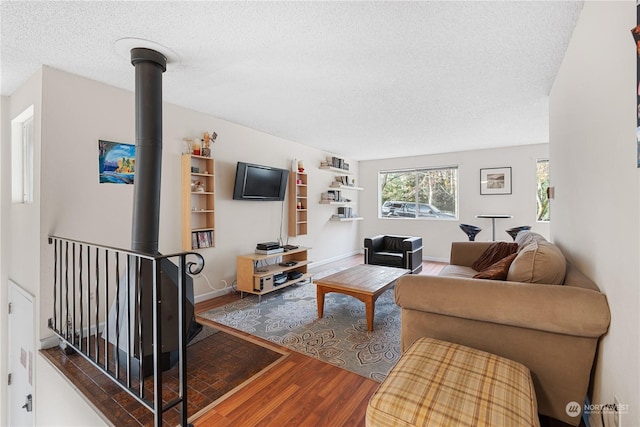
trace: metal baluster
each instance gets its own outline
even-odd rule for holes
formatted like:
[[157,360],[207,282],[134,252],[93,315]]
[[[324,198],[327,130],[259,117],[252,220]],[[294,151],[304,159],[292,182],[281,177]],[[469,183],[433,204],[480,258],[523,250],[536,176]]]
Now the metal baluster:
[[136,304],[137,309],[138,331],[138,359],[139,369],[140,397],[144,399],[144,361],[143,352],[144,348],[143,331],[142,302],[142,287],[141,283],[142,265],[140,257],[136,257],[136,295],[137,299]]
[[96,297],[95,306],[95,320],[96,332],[94,337],[95,349],[95,360],[96,364],[99,364],[99,353],[100,355],[99,342],[98,330],[99,320],[99,307],[100,295],[99,290],[100,278],[99,255],[99,249],[100,248],[96,247],[95,254],[95,273],[96,277],[95,282],[95,299]]
[[185,286],[186,282],[186,255],[181,255],[179,260],[178,289],[178,327],[179,335],[178,339],[179,347],[179,378],[180,380],[179,393],[181,401],[180,415],[181,421],[181,426],[187,426],[187,394],[187,359],[186,355],[187,349],[187,329]]
[[109,367],[108,363],[109,359],[108,343],[109,331],[109,315],[108,317],[109,309],[108,305],[109,287],[109,265],[108,261],[109,257],[109,249],[104,249],[105,255],[104,261],[105,263],[104,271],[105,273],[105,282],[104,280],[105,294],[104,302],[105,310],[105,329],[103,334],[104,338],[104,351],[105,353],[104,358],[104,362],[105,370],[109,373]]
[[83,348],[84,328],[84,320],[83,297],[84,296],[83,289],[84,284],[83,279],[83,246],[84,245],[80,244],[79,249],[79,257],[78,261],[79,269],[79,295],[80,303],[79,301],[80,315],[80,320],[79,343],[79,347],[81,352],[83,352]]
[[161,357],[162,353],[161,340],[162,332],[161,309],[161,304],[160,271],[160,266],[158,261],[154,259],[152,262],[153,268],[153,276],[152,280],[153,290],[153,318],[154,340],[153,344],[154,362],[154,424],[158,427],[162,426],[163,411],[162,398],[162,382]]
[[76,304],[76,245],[74,241],[72,244],[72,300],[73,304],[72,309],[72,337],[71,341],[74,346],[77,344],[76,339]]
[[[87,344],[87,354],[90,358],[91,354],[91,259],[91,246],[87,244],[87,291],[88,295],[87,302]],[[95,334],[97,334],[97,325]]]
[[54,246],[54,276],[53,299],[53,327],[55,331],[58,331],[57,326],[57,313],[56,309],[57,297],[56,290],[57,292],[58,278],[58,240],[54,238],[53,242]]
[[64,338],[68,340],[69,338],[69,322],[70,318],[69,313],[69,287],[68,285],[69,279],[68,275],[69,271],[68,259],[69,253],[69,242],[65,242],[65,301],[66,315],[64,321],[65,329],[65,333]]
[[59,258],[59,263],[60,267],[59,270],[59,280],[58,297],[58,301],[59,311],[58,311],[60,318],[60,323],[58,331],[62,336],[63,332],[63,324],[65,323],[63,319],[63,311],[62,307],[63,301],[62,297],[63,279],[63,243],[61,239],[60,243],[59,254],[58,252]]
[[114,255],[115,259],[115,265],[116,271],[115,275],[116,291],[115,301],[116,320],[115,318],[116,326],[116,339],[115,360],[115,366],[116,378],[119,379],[120,377],[120,371],[119,373],[120,365],[119,361],[120,359],[119,355],[120,349],[120,284],[120,279],[119,266],[120,254],[116,252]]
[[127,350],[126,354],[127,358],[127,387],[131,389],[131,354],[132,350],[131,317],[131,263],[133,256],[131,255],[127,255],[126,270],[126,296],[127,318]]

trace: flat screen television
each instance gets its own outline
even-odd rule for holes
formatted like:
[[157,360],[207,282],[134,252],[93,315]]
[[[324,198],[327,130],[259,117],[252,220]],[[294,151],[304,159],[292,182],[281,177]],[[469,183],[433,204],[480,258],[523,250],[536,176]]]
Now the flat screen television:
[[237,165],[233,197],[234,200],[274,201],[280,201],[284,200],[287,184],[288,174],[288,170],[267,166],[238,162]]

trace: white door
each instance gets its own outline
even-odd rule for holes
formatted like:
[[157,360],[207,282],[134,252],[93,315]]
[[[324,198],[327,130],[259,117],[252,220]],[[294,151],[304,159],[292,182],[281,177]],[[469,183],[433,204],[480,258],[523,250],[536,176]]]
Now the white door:
[[8,324],[9,328],[9,373],[11,377],[11,382],[9,386],[8,419],[10,426],[34,426],[33,408],[30,402],[33,398],[33,385],[35,357],[34,347],[34,297],[10,280],[9,285],[9,297],[10,311]]

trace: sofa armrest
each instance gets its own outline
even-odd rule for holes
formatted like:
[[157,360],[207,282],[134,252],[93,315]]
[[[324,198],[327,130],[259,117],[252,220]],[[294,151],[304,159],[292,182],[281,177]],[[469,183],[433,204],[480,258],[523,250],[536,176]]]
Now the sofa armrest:
[[382,235],[377,235],[379,236],[374,236],[369,238],[365,238],[364,241],[365,248],[366,248],[373,252],[378,252],[382,250],[383,246],[383,240],[384,236]]
[[405,239],[404,239],[402,243],[403,252],[407,252],[412,253],[421,248],[422,248],[422,238],[420,237],[409,237]]
[[450,264],[471,267],[473,264],[493,242],[462,241],[464,242],[452,242],[451,247]]
[[610,313],[605,295],[599,292],[585,289],[563,286],[435,276],[403,276],[398,282],[395,288],[396,303],[404,309],[422,311],[442,315],[525,328],[561,334],[583,337],[599,337],[607,331],[610,320]]

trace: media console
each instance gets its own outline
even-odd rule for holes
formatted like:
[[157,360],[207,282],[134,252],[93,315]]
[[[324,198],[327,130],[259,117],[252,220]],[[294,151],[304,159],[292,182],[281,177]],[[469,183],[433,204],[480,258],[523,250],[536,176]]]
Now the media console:
[[[262,295],[276,290],[311,278],[311,275],[307,273],[307,267],[309,262],[307,258],[307,247],[300,247],[296,249],[291,249],[285,252],[270,254],[259,254],[255,253],[237,256],[237,288],[241,293],[241,298],[245,292],[261,296]],[[295,264],[287,266],[279,264],[295,262]],[[281,262],[276,262],[277,257],[282,257]],[[283,274],[286,275],[286,280],[283,280]]]

